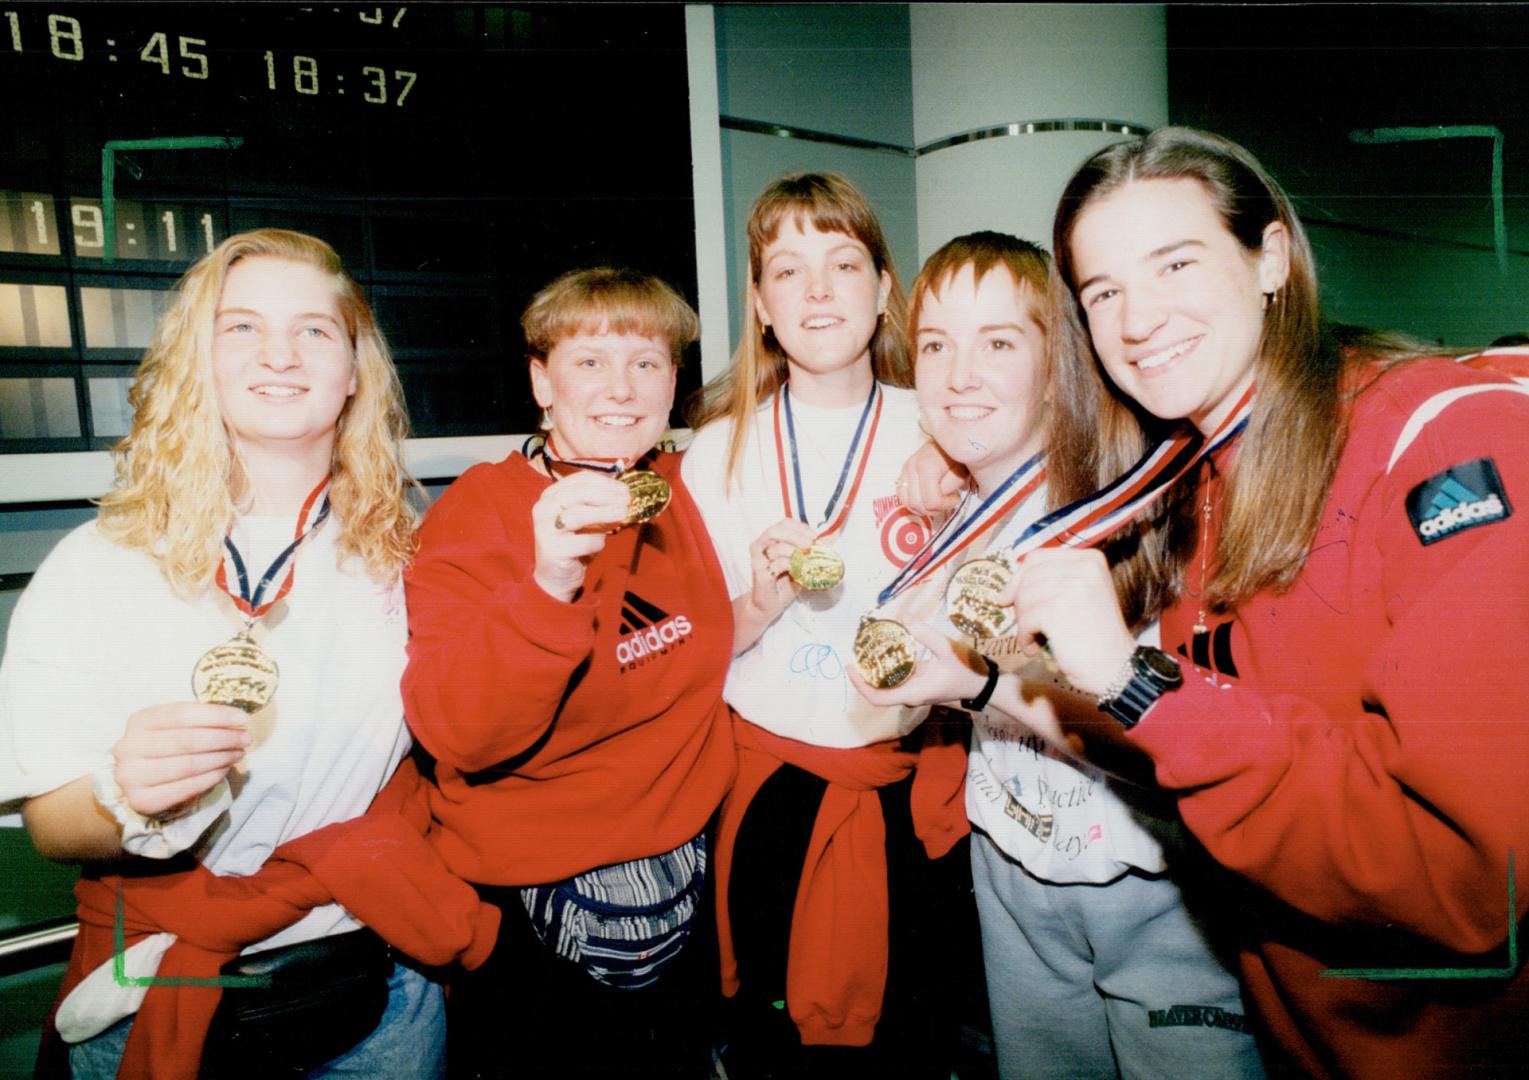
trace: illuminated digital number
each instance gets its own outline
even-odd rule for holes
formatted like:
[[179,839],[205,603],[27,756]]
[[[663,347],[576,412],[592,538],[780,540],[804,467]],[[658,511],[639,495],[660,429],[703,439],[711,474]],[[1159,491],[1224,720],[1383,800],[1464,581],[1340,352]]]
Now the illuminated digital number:
[[22,52],[22,47],[19,23],[19,19],[16,13],[12,11],[9,11],[4,13],[9,22],[11,35],[11,40],[13,51],[18,52]]
[[274,55],[273,51],[266,51],[264,54],[266,64],[268,81],[268,89],[274,91],[276,88],[276,81]]
[[202,213],[200,220],[202,225],[207,253],[211,253],[215,246],[213,225],[213,221],[211,213]]
[[[71,217],[74,228],[74,237],[76,246],[81,249],[90,248],[104,248],[104,229],[101,209],[97,206],[85,205],[73,205],[71,211]],[[93,238],[88,238],[83,234],[83,230],[93,231]]]
[[417,74],[413,72],[399,70],[395,70],[394,74],[396,78],[406,79],[405,85],[394,103],[397,106],[402,106],[404,100],[414,85],[417,78]]
[[298,93],[308,95],[315,95],[319,94],[318,77],[318,67],[316,59],[306,56],[296,55],[293,60],[293,68],[294,88]]
[[179,51],[182,59],[196,62],[195,70],[184,63],[180,69],[183,76],[193,79],[206,80],[209,76],[208,56],[204,53],[200,53],[193,50],[189,46],[195,45],[204,47],[208,44],[205,40],[183,36],[179,37]]
[[[82,61],[84,56],[81,27],[79,21],[69,16],[49,14],[48,25],[52,53],[56,58],[74,61]],[[65,52],[61,47],[67,43],[71,51]]]
[[[381,25],[384,19],[383,9],[379,6],[371,9],[370,17],[366,10],[360,10],[358,14],[360,21],[372,25]],[[394,29],[398,28],[406,11],[406,6],[400,6],[390,24]]]
[[166,250],[171,254],[175,254],[178,250],[175,220],[173,212],[167,210],[159,216],[165,228]]
[[161,32],[153,33],[139,56],[142,61],[158,64],[161,68],[163,74],[168,75],[170,70],[169,52],[165,33]]
[[[197,62],[195,67],[185,64],[181,65],[180,72],[183,76],[194,79],[205,79],[209,77],[208,59],[206,54],[197,52],[190,47],[194,45],[206,47],[206,40],[180,36],[178,40],[180,57],[184,60]],[[170,58],[166,33],[155,32],[139,55],[141,60],[159,65],[164,75],[170,74]]]
[[379,104],[387,104],[387,97],[385,81],[386,75],[384,69],[373,67],[362,67],[362,74],[371,78],[373,85],[378,93],[374,97],[370,91],[363,94],[363,100],[370,103]]
[[46,224],[45,209],[43,202],[39,200],[33,200],[29,205],[35,218],[37,239],[39,245],[45,246],[49,243]]

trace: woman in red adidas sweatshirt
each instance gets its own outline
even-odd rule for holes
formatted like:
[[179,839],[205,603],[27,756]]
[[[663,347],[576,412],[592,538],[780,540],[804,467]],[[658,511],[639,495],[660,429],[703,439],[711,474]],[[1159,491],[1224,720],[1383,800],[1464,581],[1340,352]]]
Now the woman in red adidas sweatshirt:
[[[1312,252],[1287,197],[1247,151],[1210,134],[1172,128],[1100,151],[1067,185],[1055,223],[1053,484],[1061,498],[1081,498],[1124,472],[1146,447],[1185,423],[1207,434],[1248,408],[1245,427],[1107,551],[1043,549],[1024,560],[1012,587],[1022,637],[1043,638],[1066,680],[1100,701],[1094,723],[1111,727],[1152,757],[1158,781],[1177,796],[1183,819],[1218,861],[1246,879],[1246,892],[1226,895],[1247,931],[1241,966],[1275,1066],[1317,1076],[1504,1075],[1522,1070],[1529,978],[1512,967],[1506,941],[1529,907],[1529,693],[1522,679],[1522,644],[1529,635],[1529,517],[1515,512],[1529,495],[1529,398],[1511,376],[1529,366],[1525,349],[1471,358],[1406,358],[1369,341],[1345,348],[1321,326]],[[1137,648],[1128,626],[1160,612],[1164,651]]]
[[[449,1058],[462,1075],[696,1075],[709,1067],[705,1004],[718,991],[710,933],[693,934],[707,869],[706,827],[735,773],[735,751],[722,691],[733,633],[726,588],[703,523],[679,476],[678,455],[654,449],[668,422],[681,352],[698,334],[697,316],[669,286],[644,274],[602,268],[566,274],[537,294],[523,316],[533,390],[546,415],[544,437],[533,453],[470,469],[439,499],[422,529],[420,550],[407,576],[411,637],[404,692],[409,725],[437,761],[433,841],[450,866],[505,911],[500,939],[487,965],[452,987]],[[656,473],[668,485],[669,505],[650,520],[634,521]],[[616,476],[647,472],[631,489]]]

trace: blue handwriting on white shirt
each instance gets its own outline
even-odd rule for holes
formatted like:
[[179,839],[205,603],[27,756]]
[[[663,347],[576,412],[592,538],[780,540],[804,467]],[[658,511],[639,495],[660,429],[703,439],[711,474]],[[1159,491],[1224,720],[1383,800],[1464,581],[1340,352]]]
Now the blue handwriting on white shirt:
[[843,708],[848,709],[850,690],[842,662],[833,647],[825,643],[808,642],[798,647],[790,659],[789,669],[794,676],[804,674],[812,678],[820,678],[839,682],[843,696]]

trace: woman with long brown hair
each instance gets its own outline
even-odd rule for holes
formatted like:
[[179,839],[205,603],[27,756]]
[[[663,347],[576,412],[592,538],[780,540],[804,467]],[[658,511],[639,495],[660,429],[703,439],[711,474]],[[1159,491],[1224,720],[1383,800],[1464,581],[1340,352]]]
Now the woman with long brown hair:
[[734,611],[733,659],[723,696],[738,716],[739,777],[720,814],[717,881],[724,973],[739,1022],[723,1059],[733,1077],[872,1073],[948,1077],[956,1030],[944,964],[961,944],[956,913],[964,877],[963,742],[941,739],[923,710],[872,706],[854,693],[848,680],[858,624],[929,535],[929,521],[902,508],[896,486],[901,461],[921,442],[908,360],[903,295],[880,224],[864,195],[844,176],[800,174],[780,178],[757,198],[748,219],[749,272],[743,333],[731,368],[707,390],[683,468],[722,562]]
[[[1021,640],[1043,641],[1067,682],[1099,702],[1092,725],[1108,725],[1153,759],[1157,781],[1176,796],[1183,819],[1216,860],[1247,879],[1246,896],[1232,897],[1247,935],[1242,971],[1274,1061],[1313,1075],[1501,1074],[1516,1069],[1529,977],[1501,969],[1505,935],[1529,905],[1529,879],[1518,869],[1516,907],[1506,912],[1514,854],[1529,850],[1529,811],[1523,783],[1529,752],[1519,654],[1529,623],[1529,523],[1512,512],[1529,488],[1529,399],[1510,376],[1524,356],[1410,357],[1385,339],[1324,330],[1310,245],[1287,197],[1248,151],[1214,135],[1171,127],[1099,152],[1082,166],[1065,189],[1054,226],[1052,480],[1056,502],[1084,498],[1119,476],[1158,439],[1184,434],[1220,445],[1103,551],[1058,547],[1034,551],[1020,563],[1011,590]],[[1136,646],[1131,628],[1160,615],[1163,650]]]

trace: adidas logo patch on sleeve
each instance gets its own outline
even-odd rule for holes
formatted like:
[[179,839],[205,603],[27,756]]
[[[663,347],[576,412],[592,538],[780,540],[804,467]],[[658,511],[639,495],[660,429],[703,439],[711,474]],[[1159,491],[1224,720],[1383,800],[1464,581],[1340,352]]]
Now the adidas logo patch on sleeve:
[[1489,457],[1452,466],[1414,487],[1407,496],[1406,507],[1410,521],[1421,543],[1426,546],[1471,528],[1505,519],[1513,513],[1494,463]]

